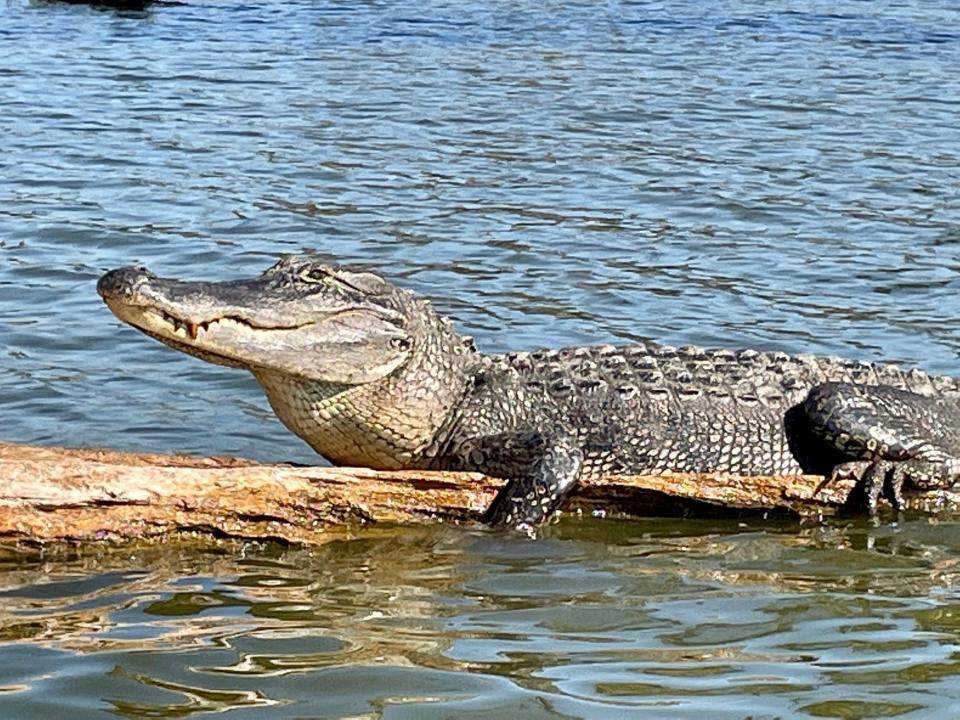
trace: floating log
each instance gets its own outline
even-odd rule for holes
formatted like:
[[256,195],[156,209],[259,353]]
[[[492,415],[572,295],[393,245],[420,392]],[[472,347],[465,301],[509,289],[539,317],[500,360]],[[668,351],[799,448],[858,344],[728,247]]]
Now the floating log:
[[[29,542],[161,539],[184,534],[314,544],[340,537],[370,523],[478,522],[503,481],[474,473],[426,471],[378,471],[356,468],[263,464],[237,458],[147,454],[0,443],[0,537]],[[850,480],[824,484],[821,476],[746,477],[727,474],[670,474],[666,475],[615,476],[582,483],[566,506],[565,511],[643,515],[724,513],[749,511],[800,514],[830,513],[842,504],[853,487]],[[912,495],[909,507],[926,511],[956,511],[960,506],[960,490]]]

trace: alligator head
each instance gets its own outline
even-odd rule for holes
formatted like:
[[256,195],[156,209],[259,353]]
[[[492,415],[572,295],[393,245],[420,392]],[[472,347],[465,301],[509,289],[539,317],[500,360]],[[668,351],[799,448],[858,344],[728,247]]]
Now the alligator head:
[[168,345],[211,362],[250,369],[261,368],[308,379],[347,384],[369,382],[391,373],[409,357],[411,341],[404,305],[409,304],[409,295],[373,274],[343,270],[302,257],[286,257],[254,279],[211,283],[159,278],[144,268],[122,268],[108,272],[98,283],[97,290],[115,316]]
[[334,267],[307,256],[285,257],[256,278],[222,282],[194,282],[160,278],[141,266],[112,270],[101,278],[96,288],[110,309],[121,320],[176,349],[214,363],[249,369],[261,384],[280,419],[318,451],[335,462],[384,467],[409,466],[426,447],[462,388],[462,362],[471,351],[446,319],[440,318],[427,302],[369,272]]

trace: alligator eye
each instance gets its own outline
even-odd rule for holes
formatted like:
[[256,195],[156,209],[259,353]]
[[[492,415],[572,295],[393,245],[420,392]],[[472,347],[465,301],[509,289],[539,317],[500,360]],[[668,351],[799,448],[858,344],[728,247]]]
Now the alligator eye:
[[328,282],[332,276],[330,268],[323,266],[312,265],[301,269],[298,274],[301,279],[307,282],[318,283]]

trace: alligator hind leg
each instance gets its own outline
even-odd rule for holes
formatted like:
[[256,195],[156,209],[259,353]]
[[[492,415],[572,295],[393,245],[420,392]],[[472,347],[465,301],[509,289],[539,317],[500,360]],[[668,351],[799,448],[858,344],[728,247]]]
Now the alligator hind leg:
[[834,467],[829,479],[854,478],[858,486],[848,499],[847,505],[876,514],[879,497],[885,497],[897,510],[903,507],[903,488],[932,489],[952,487],[960,478],[960,410],[954,401],[930,397],[884,385],[855,385],[844,383],[824,383],[813,388],[802,406],[813,433],[850,459]]

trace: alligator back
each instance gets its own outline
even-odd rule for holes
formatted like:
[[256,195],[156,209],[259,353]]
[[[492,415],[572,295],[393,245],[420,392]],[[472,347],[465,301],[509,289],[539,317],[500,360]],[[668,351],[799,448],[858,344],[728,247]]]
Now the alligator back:
[[694,346],[675,347],[650,343],[626,346],[598,345],[490,356],[493,364],[516,371],[526,384],[542,383],[562,395],[570,384],[599,385],[625,395],[639,393],[682,401],[706,396],[715,401],[750,405],[756,403],[778,408],[793,405],[801,401],[812,386],[824,382],[843,382],[866,385],[886,385],[928,396],[960,396],[960,380],[897,366],[837,358],[751,350],[706,349]]
[[930,397],[960,398],[960,381],[891,365],[805,355],[791,356],[780,352],[738,351],[639,344],[621,347],[606,345],[484,356],[474,385],[457,414],[441,463],[447,466],[478,467],[512,475],[524,461],[513,457],[501,468],[503,444],[513,435],[567,434],[588,450],[593,472],[729,471],[746,474],[821,472],[838,458],[824,455],[821,444],[807,443],[796,414],[812,387],[827,382],[890,386]]

